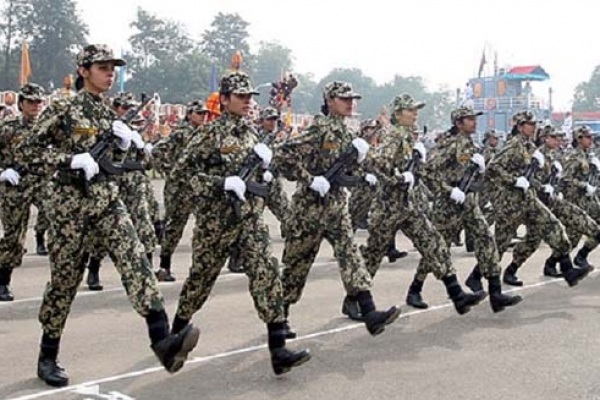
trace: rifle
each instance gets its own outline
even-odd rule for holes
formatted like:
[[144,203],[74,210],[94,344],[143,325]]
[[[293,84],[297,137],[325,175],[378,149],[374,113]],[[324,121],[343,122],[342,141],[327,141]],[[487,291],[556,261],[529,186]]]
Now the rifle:
[[[355,162],[357,161],[358,153],[355,147],[351,145],[336,161],[322,176],[329,181],[331,190],[335,187],[356,187],[364,183],[363,177],[353,176],[346,174],[347,169]],[[328,197],[320,197],[321,203],[326,207],[328,203]],[[320,174],[312,174],[317,176]]]
[[[97,176],[104,175],[117,175],[127,171],[139,170],[143,170],[143,166],[139,162],[127,160],[121,163],[113,163],[112,159],[109,157],[109,153],[113,146],[115,138],[111,130],[101,133],[98,137],[96,144],[90,149],[89,153],[99,166],[100,172]],[[149,97],[144,99],[140,105],[127,111],[120,120],[128,125],[135,117],[148,103],[152,98]],[[80,175],[83,182],[83,192],[85,197],[89,197],[89,186],[91,182],[85,179],[84,172],[80,170]]]
[[[413,186],[416,186],[418,183],[418,168],[420,164],[422,159],[421,154],[418,150],[413,150],[412,157],[408,164],[405,172],[409,172],[413,174],[414,178],[414,182]],[[402,184],[402,190],[406,190],[410,189],[408,184]]]
[[[245,160],[240,170],[237,175],[246,183],[247,191],[257,196],[264,198],[268,197],[269,191],[269,186],[265,184],[261,184],[250,179],[262,164],[262,159],[252,150]],[[230,193],[226,193],[226,196],[228,203],[232,204],[237,218],[239,219],[242,217],[241,210],[242,200],[238,198],[235,194]],[[272,143],[276,135],[272,133],[265,137],[262,143],[268,146]]]
[[[597,186],[598,170],[598,169],[595,164],[591,163],[591,167],[589,176],[588,177],[588,184],[595,187]],[[594,153],[590,153],[589,158],[591,159],[596,156],[595,155]]]
[[478,180],[480,174],[478,165],[472,162],[467,169],[458,186],[461,191],[466,194],[470,192],[476,193],[481,190],[481,184]]

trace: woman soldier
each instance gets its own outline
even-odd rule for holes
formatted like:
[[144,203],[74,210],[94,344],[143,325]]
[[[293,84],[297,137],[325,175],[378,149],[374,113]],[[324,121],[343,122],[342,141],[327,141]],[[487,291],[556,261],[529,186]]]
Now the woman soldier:
[[[290,305],[299,301],[310,270],[323,239],[329,241],[334,250],[347,294],[342,311],[345,315],[354,315],[360,312],[370,334],[377,335],[384,331],[386,325],[390,324],[398,318],[400,310],[394,306],[386,311],[377,311],[370,290],[372,283],[371,276],[354,242],[346,190],[334,182],[330,182],[324,175],[345,153],[354,148],[359,155],[348,167],[356,169],[366,156],[370,146],[365,140],[354,136],[345,125],[344,118],[352,115],[353,101],[362,97],[353,91],[349,83],[336,81],[325,85],[324,93],[323,115],[317,117],[304,134],[281,145],[277,150],[276,164],[286,178],[298,182],[296,191],[293,195],[283,258],[286,267],[283,271],[282,280],[286,304],[286,315]],[[368,173],[364,179],[371,185],[375,185],[377,181],[374,175]]]
[[125,65],[124,61],[115,57],[110,49],[103,45],[88,45],[77,56],[78,75],[76,86],[79,91],[75,97],[54,102],[42,114],[34,135],[20,146],[25,164],[46,163],[58,170],[50,188],[48,215],[50,222],[49,248],[51,268],[51,279],[47,284],[39,314],[43,330],[38,366],[38,377],[54,387],[68,385],[68,376],[57,360],[60,341],[71,306],[84,273],[86,258],[83,247],[86,235],[92,236],[108,249],[134,309],[145,318],[153,350],[168,372],[175,372],[181,368],[188,354],[195,346],[199,337],[199,330],[191,326],[177,334],[170,334],[168,319],[155,277],[125,206],[118,196],[118,188],[110,176],[100,173],[99,166],[90,153],[100,134],[112,132],[118,149],[111,149],[114,153],[127,150],[137,135],[121,122],[101,96],[110,89],[115,77],[115,66]]

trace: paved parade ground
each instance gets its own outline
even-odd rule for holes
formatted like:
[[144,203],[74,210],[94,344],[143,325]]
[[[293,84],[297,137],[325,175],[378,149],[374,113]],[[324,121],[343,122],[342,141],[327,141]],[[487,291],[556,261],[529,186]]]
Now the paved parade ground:
[[[0,303],[0,399],[137,399],[295,399],[361,399],[469,399],[600,399],[600,275],[595,272],[573,289],[563,281],[544,278],[540,273],[549,250],[545,244],[519,272],[526,285],[518,291],[525,299],[520,305],[494,315],[487,300],[464,316],[457,315],[446,296],[444,286],[430,275],[425,285],[424,297],[433,307],[420,312],[404,304],[404,299],[419,258],[411,243],[398,234],[399,248],[409,250],[409,256],[392,264],[384,263],[375,280],[374,297],[380,309],[395,304],[402,304],[403,315],[380,336],[371,337],[363,326],[344,318],[340,312],[343,291],[336,263],[329,245],[324,242],[311,274],[302,301],[291,309],[291,323],[300,336],[288,344],[292,348],[310,348],[313,358],[306,364],[278,378],[273,374],[266,345],[266,328],[254,310],[244,275],[234,275],[224,269],[205,308],[192,320],[202,331],[198,345],[184,368],[173,377],[164,371],[151,351],[144,321],[132,309],[111,263],[106,259],[100,272],[105,288],[104,292],[90,292],[83,285],[73,306],[61,344],[60,360],[70,376],[70,386],[58,390],[47,386],[35,376],[41,329],[36,318],[44,286],[49,276],[48,259],[33,254],[34,246],[31,229],[28,234],[27,254],[21,267],[13,275],[14,303]],[[160,284],[170,316],[174,314],[180,289],[190,263],[191,220],[173,261],[177,282]],[[453,259],[463,282],[474,263],[474,257],[456,246],[453,250]],[[283,247],[276,220],[268,213],[275,255],[280,257]],[[600,264],[600,254],[590,255],[590,262]],[[358,231],[358,243],[366,241],[366,232]],[[510,251],[503,260],[503,267],[509,263]],[[153,263],[158,263],[158,248]]]

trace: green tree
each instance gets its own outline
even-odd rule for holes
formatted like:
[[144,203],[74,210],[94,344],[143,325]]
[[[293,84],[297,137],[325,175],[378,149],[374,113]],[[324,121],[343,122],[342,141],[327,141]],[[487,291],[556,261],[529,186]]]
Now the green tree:
[[310,73],[298,73],[293,75],[298,79],[298,85],[292,94],[292,108],[294,113],[303,114],[308,114],[312,115],[318,113],[322,98],[313,75]]
[[233,54],[237,51],[241,52],[244,59],[244,64],[241,68],[251,74],[253,71],[247,66],[253,66],[252,57],[248,41],[249,35],[248,31],[249,23],[237,14],[218,13],[211,24],[211,28],[205,31],[202,36],[202,47],[205,53],[216,64],[219,75],[223,73],[230,67]]
[[293,67],[292,55],[292,51],[288,48],[276,42],[260,42],[260,46],[255,58],[253,69],[253,79],[256,85],[278,81],[283,74],[291,72]]
[[25,35],[23,22],[32,14],[32,5],[30,1],[26,0],[6,0],[5,6],[1,12],[0,21],[0,43],[2,48],[1,59],[0,87],[7,89],[16,89],[18,85],[18,68],[21,52],[21,43]]
[[594,70],[590,78],[587,82],[582,82],[576,86],[574,95],[573,110],[578,112],[593,111],[600,109],[600,64]]
[[30,80],[45,86],[56,83],[62,82],[63,77],[75,70],[75,55],[85,42],[88,34],[88,28],[79,15],[75,2],[71,0],[29,0],[32,6],[31,15],[23,22],[24,30],[30,38],[30,54],[32,73]]

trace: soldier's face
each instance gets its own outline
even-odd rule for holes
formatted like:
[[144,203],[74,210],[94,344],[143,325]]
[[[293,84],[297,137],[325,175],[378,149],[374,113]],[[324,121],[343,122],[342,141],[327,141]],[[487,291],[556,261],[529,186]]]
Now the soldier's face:
[[25,117],[29,119],[34,119],[38,117],[43,107],[43,102],[40,100],[32,100],[24,99],[21,104],[22,112]]
[[115,76],[115,66],[113,62],[99,62],[91,65],[89,69],[83,67],[79,67],[78,71],[84,79],[85,88],[90,92],[97,95],[111,89]]
[[348,117],[352,115],[353,107],[353,98],[341,98],[335,97],[327,100],[329,110],[331,115],[334,115]]
[[250,94],[232,94],[228,96],[221,96],[221,102],[225,109],[225,110],[234,115],[241,116],[247,116],[251,108],[250,104],[252,95]]
[[268,132],[272,132],[275,128],[276,124],[276,119],[264,119],[262,122],[262,126],[264,130]]
[[581,145],[584,149],[588,149],[592,147],[593,141],[591,137],[589,136],[585,136],[580,139],[580,143]]
[[489,140],[489,146],[494,148],[497,147],[499,140],[498,138],[492,137]]
[[548,147],[552,149],[556,149],[560,147],[560,141],[554,136],[547,136],[545,142]]
[[521,132],[526,136],[530,138],[534,136],[536,129],[536,123],[532,122],[526,122],[521,125]]
[[399,111],[395,111],[394,115],[400,126],[408,126],[413,127],[417,122],[419,110],[415,108],[416,109],[403,109]]
[[457,126],[462,133],[471,134],[475,133],[477,129],[477,119],[474,117],[464,117],[463,119],[458,122]]
[[200,126],[204,124],[205,118],[205,114],[203,113],[192,112],[190,115],[190,119],[191,123],[195,126]]

